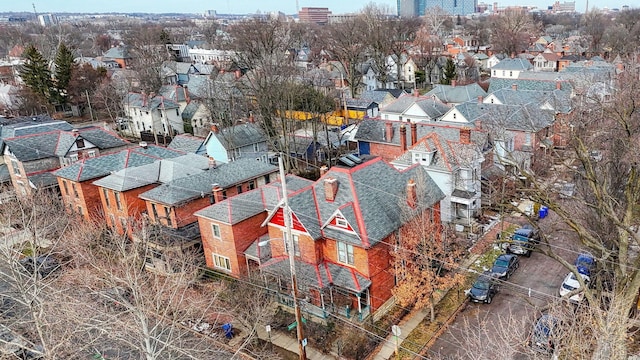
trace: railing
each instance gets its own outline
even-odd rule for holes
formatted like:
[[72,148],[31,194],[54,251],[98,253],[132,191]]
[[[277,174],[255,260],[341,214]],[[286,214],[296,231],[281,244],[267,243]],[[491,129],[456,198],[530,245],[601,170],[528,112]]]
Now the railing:
[[[331,314],[349,319],[353,319],[362,322],[366,320],[371,313],[371,308],[367,306],[362,306],[362,311],[358,313],[352,309],[348,309],[345,307],[340,307],[333,304],[327,304],[324,309],[318,306],[302,301],[301,304],[301,310],[303,314],[309,316],[307,317],[313,316],[319,319],[324,320],[328,318]],[[274,292],[278,302],[279,303],[289,307],[293,308],[293,301],[292,297],[281,293]]]

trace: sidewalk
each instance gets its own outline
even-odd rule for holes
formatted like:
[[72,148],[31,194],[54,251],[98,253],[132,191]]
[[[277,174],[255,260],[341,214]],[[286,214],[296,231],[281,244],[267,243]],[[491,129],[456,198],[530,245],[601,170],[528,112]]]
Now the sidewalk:
[[[492,224],[491,228],[487,232],[481,236],[471,250],[469,256],[461,265],[462,268],[469,268],[481,255],[489,244],[491,244],[496,238],[496,234],[501,230],[500,221]],[[402,348],[402,343],[406,338],[429,314],[429,309],[425,308],[418,311],[413,312],[406,317],[399,325],[402,334],[398,337],[398,347]],[[389,335],[385,340],[379,352],[371,359],[376,360],[387,360],[393,357],[395,353],[396,340],[394,335]],[[505,227],[509,225],[509,223],[505,223]],[[437,305],[437,300],[433,306]]]
[[[293,353],[299,354],[298,353],[299,348],[297,339],[281,332],[271,331],[271,337],[269,340],[269,335],[264,326],[258,326],[256,329],[257,335],[260,339],[268,342],[269,341],[274,345],[285,349]],[[307,359],[312,360],[334,360],[338,358],[329,354],[325,354],[318,350],[307,345],[306,350]]]

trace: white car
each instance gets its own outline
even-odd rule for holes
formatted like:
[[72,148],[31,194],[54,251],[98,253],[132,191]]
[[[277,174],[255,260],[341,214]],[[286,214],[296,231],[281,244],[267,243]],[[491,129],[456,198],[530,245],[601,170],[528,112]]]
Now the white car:
[[[570,272],[565,278],[561,286],[559,293],[561,297],[563,297],[572,291],[580,288],[580,284],[578,280],[573,272]],[[580,302],[584,297],[582,292],[575,294],[568,299],[574,302]],[[584,282],[588,284],[590,280],[589,276],[582,274],[580,274]]]

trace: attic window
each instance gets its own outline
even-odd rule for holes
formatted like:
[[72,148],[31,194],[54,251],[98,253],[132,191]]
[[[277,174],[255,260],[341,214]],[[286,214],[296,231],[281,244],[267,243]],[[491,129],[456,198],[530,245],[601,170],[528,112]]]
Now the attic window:
[[457,118],[457,114],[455,113],[453,113],[453,119],[456,119]]
[[81,138],[77,138],[75,144],[76,142],[76,146],[78,149],[86,147],[85,146],[85,144],[83,139]]
[[338,216],[335,218],[336,222],[336,226],[343,228],[347,228],[348,226],[348,222],[342,217]]

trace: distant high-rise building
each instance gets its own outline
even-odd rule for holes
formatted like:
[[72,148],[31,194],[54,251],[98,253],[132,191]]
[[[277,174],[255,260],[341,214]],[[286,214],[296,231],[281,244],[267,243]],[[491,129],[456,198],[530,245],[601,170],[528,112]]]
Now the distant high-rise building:
[[217,17],[217,13],[216,10],[206,10],[204,13],[204,17],[207,18],[215,18]]
[[552,7],[552,11],[555,12],[575,12],[575,1],[573,2],[566,2],[561,3],[557,0]]
[[302,7],[298,14],[298,19],[299,17],[300,22],[309,23],[326,24],[328,21],[328,16],[332,12],[327,8],[306,7]]
[[57,17],[53,14],[40,14],[42,15],[38,15],[38,20],[41,26],[47,27],[58,23],[58,21]]
[[437,7],[452,15],[468,15],[477,12],[477,0],[399,0],[399,15],[403,17],[422,16],[426,14],[431,9]]

